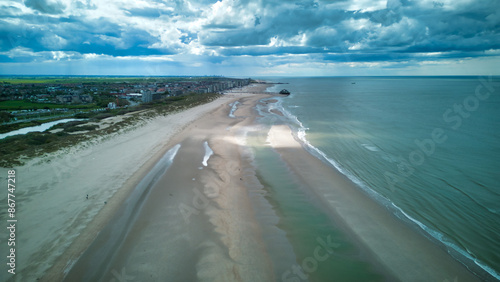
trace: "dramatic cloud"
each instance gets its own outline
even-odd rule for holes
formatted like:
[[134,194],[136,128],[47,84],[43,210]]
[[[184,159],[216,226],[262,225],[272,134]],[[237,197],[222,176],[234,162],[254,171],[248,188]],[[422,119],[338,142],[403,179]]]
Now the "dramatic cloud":
[[62,13],[65,7],[62,3],[58,2],[54,2],[41,0],[27,0],[23,2],[26,6],[43,13],[53,14],[57,14]]
[[498,74],[500,42],[500,0],[423,0],[419,1],[403,0],[339,0],[293,1],[265,0],[208,0],[142,1],[126,0],[108,1],[86,0],[26,0],[0,2],[0,74],[101,74],[174,75],[178,74],[267,75],[317,75],[452,74]]

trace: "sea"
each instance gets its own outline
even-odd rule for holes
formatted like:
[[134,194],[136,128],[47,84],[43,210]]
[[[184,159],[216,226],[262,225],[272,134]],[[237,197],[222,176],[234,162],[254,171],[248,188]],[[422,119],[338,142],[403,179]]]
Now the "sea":
[[[484,279],[491,280],[500,279],[500,77],[482,76],[470,76],[446,77],[265,77],[259,79],[271,82],[280,82],[266,91],[277,92],[285,88],[291,92],[290,96],[275,98],[277,103],[261,103],[256,107],[261,116],[256,122],[268,126],[274,123],[287,123],[309,152],[345,175],[369,196],[437,244],[447,249],[448,253]],[[333,224],[324,211],[294,178],[273,148],[255,145],[258,138],[250,133],[248,141],[252,149],[257,175],[265,187],[267,202],[279,218],[276,226],[285,232],[298,261],[315,270],[307,273],[309,281],[380,281],[386,279],[359,254],[358,247],[340,227]],[[332,260],[328,260],[328,265],[311,259],[314,248],[321,240],[325,241],[329,235],[339,245]],[[306,273],[298,273],[286,263],[276,269],[276,276],[284,281],[300,281]],[[283,117],[270,113],[270,107],[283,112]],[[272,254],[273,244],[270,238],[268,246]],[[292,226],[302,226],[299,231]]]

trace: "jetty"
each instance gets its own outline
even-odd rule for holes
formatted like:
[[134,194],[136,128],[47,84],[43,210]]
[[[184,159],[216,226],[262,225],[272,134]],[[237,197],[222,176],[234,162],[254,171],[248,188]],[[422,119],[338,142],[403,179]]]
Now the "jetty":
[[290,95],[291,94],[288,90],[284,89],[282,89],[279,93],[279,94],[286,95]]

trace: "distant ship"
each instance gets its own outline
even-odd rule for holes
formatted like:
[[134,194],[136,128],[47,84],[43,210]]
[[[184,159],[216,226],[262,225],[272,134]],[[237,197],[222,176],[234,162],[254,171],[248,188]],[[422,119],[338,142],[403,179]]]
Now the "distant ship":
[[279,94],[288,95],[290,95],[290,92],[288,90],[284,89],[280,91]]

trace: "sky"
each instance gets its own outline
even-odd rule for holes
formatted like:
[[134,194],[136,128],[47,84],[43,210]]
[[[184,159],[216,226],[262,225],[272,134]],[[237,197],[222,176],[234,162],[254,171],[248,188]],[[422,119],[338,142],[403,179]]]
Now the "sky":
[[178,75],[216,75],[244,77],[271,76],[338,76],[393,75],[500,75],[500,0],[308,0],[304,1],[250,0],[174,0],[170,1],[150,0],[24,0],[12,1],[0,0],[0,74],[9,75],[143,75],[147,76]]

